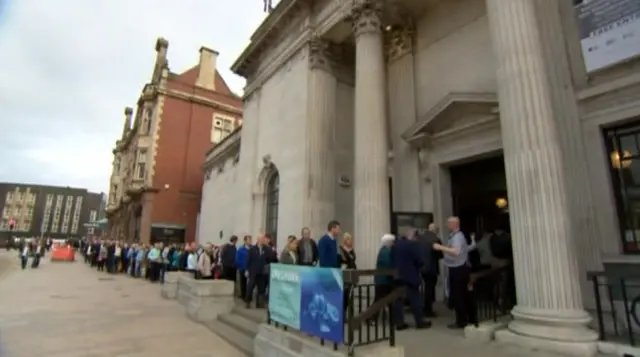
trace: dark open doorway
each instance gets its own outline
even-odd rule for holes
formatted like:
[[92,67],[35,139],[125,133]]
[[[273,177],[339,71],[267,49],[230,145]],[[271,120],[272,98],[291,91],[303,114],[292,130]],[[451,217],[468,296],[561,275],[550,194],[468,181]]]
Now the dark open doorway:
[[454,214],[460,218],[462,231],[469,237],[473,232],[479,238],[488,233],[498,229],[510,232],[509,222],[507,188],[503,156],[499,155],[470,162],[450,167],[451,186],[452,190],[453,210]]

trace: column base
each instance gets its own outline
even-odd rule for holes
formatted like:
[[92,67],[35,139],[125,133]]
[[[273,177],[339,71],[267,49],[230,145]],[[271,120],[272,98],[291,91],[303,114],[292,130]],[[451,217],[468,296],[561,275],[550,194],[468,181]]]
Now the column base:
[[494,337],[496,342],[501,344],[523,346],[521,347],[533,350],[550,352],[569,356],[584,357],[593,357],[597,355],[598,351],[598,347],[596,342],[574,342],[558,341],[543,339],[542,338],[520,335],[508,329],[496,331]]
[[587,327],[592,318],[585,310],[565,310],[559,311],[516,306],[512,311],[514,320],[509,323],[507,330],[496,331],[495,340],[500,343],[520,345],[531,349],[560,353],[565,355],[590,357],[596,355],[598,351],[597,343],[598,339],[597,333]]

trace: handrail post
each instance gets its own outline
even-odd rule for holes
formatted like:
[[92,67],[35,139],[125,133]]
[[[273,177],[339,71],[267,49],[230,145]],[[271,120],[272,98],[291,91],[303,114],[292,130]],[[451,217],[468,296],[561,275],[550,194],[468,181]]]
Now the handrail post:
[[346,303],[348,303],[347,310],[347,317],[348,315],[347,326],[348,329],[347,334],[347,339],[348,355],[351,357],[354,355],[354,331],[355,327],[353,323],[354,321],[354,296],[353,289],[352,286],[349,290],[348,298]]
[[598,321],[599,337],[602,341],[606,340],[606,336],[603,318],[603,313],[601,303],[601,298],[599,288],[598,276],[594,274],[591,277],[594,290],[594,294],[596,305],[596,312]]

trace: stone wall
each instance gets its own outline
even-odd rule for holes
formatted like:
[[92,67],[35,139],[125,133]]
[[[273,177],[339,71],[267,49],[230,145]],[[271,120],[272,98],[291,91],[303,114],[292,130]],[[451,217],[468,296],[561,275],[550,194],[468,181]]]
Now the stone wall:
[[196,280],[190,273],[176,272],[168,272],[165,277],[165,284],[163,285],[161,293],[164,298],[171,299],[177,299],[180,304],[186,307],[187,315],[192,319],[198,322],[204,322],[215,320],[218,315],[229,313],[232,309],[234,305],[234,286],[233,282],[222,280]]

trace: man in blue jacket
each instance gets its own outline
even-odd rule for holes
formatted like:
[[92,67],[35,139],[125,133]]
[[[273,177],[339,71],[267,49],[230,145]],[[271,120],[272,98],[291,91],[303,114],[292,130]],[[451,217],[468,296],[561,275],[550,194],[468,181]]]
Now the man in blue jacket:
[[320,267],[339,268],[340,264],[338,253],[338,247],[337,240],[340,234],[340,222],[333,220],[328,223],[327,232],[322,236],[318,242],[318,257]]
[[247,283],[247,277],[245,274],[247,267],[246,263],[247,261],[247,256],[248,252],[251,247],[252,243],[252,237],[249,235],[245,235],[243,241],[243,245],[238,249],[237,249],[235,261],[237,268],[240,273],[240,290],[241,296],[243,299],[246,295]]
[[[406,296],[409,300],[414,317],[417,329],[427,328],[431,326],[431,322],[423,320],[423,308],[420,296],[419,288],[422,282],[421,271],[424,265],[424,261],[420,247],[412,235],[412,239],[402,237],[396,241],[391,250],[392,265],[396,270],[396,285],[406,288]],[[404,299],[399,299],[396,303],[396,308],[395,317],[397,330],[405,330],[408,326],[404,320]]]

